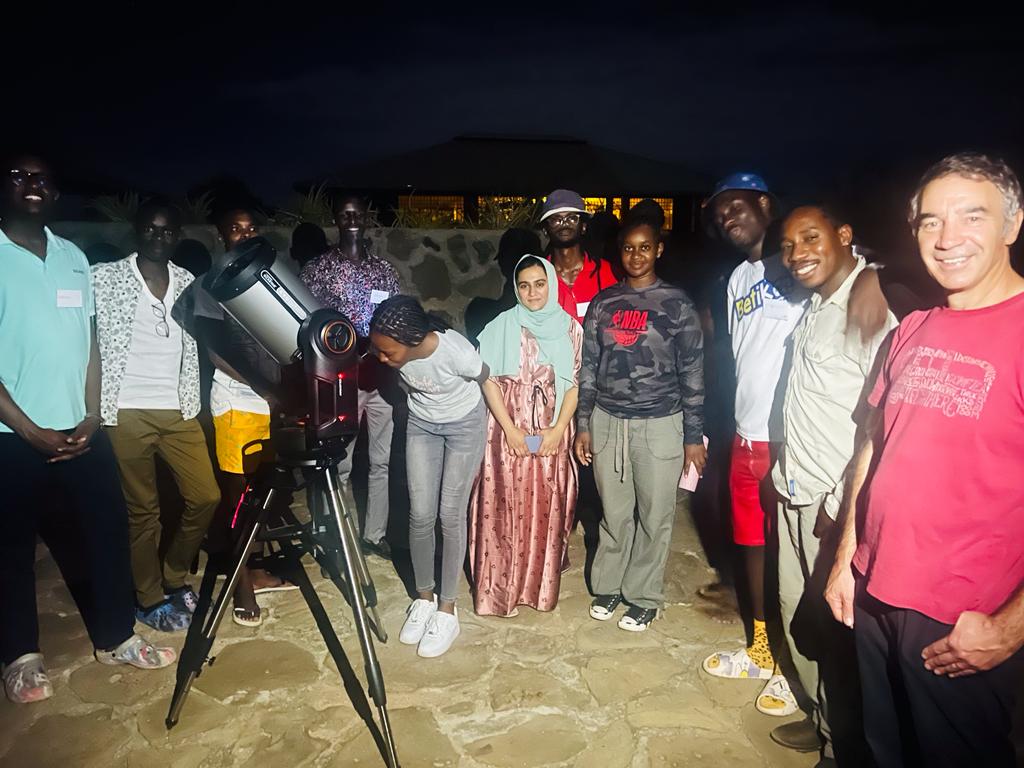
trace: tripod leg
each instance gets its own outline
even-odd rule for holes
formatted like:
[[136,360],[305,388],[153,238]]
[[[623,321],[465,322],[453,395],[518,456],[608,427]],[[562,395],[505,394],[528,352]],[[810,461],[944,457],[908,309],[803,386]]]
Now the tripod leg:
[[207,618],[206,614],[218,569],[207,564],[201,588],[202,597],[195,613],[179,658],[176,675],[176,683],[165,725],[169,729],[176,725],[182,708],[194,681],[200,673],[203,665],[209,660],[209,655],[218,629],[226,613],[242,570],[245,566],[249,553],[264,522],[266,514],[274,495],[274,489],[268,489],[258,512],[248,521],[236,546],[234,554],[234,564]]
[[352,540],[351,529],[346,526],[345,515],[339,500],[338,490],[331,468],[325,468],[322,473],[323,480],[326,484],[326,496],[337,526],[347,578],[354,598],[351,604],[358,637],[363,651],[368,688],[380,714],[382,731],[387,744],[390,768],[397,768],[398,764],[397,756],[386,705],[387,701],[383,677],[370,634],[360,580],[357,572],[356,561],[363,558],[362,552]]
[[[341,676],[345,689],[357,713],[364,721],[385,761],[389,761],[389,748],[380,728],[374,719],[373,710],[360,681],[353,668],[318,594],[311,584],[301,559],[304,550],[287,542],[282,548],[282,574],[299,587],[329,651]],[[335,571],[337,567],[334,558],[330,558],[328,570]]]
[[366,561],[359,544],[359,538],[356,531],[356,524],[351,511],[346,504],[346,495],[343,490],[338,489],[333,492],[341,512],[341,518],[346,525],[339,528],[339,534],[347,539],[350,545],[350,550],[357,553],[355,565],[365,599],[365,605],[371,619],[371,628],[381,642],[387,642],[387,634],[377,612],[377,597],[375,585],[370,574]]

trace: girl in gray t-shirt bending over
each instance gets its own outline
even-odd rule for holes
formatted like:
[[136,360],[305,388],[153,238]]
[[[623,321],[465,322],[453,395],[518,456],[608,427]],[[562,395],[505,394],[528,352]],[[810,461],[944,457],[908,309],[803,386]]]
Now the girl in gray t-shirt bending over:
[[[374,313],[370,328],[371,350],[382,362],[398,370],[403,388],[407,391],[409,411],[406,452],[410,510],[410,549],[418,596],[410,606],[400,636],[401,643],[418,646],[419,657],[437,657],[446,652],[460,632],[455,602],[459,573],[466,554],[468,498],[481,465],[486,437],[486,410],[480,386],[490,374],[472,345],[438,318],[425,312],[419,302],[409,296],[396,296],[383,302]],[[434,567],[436,518],[441,517],[443,545],[440,591],[435,595]]]

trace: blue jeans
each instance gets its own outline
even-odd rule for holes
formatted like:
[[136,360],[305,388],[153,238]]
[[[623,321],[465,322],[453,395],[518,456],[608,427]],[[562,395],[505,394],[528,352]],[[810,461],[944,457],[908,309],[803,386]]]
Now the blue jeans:
[[443,542],[440,600],[455,601],[459,574],[466,554],[469,496],[482,462],[486,437],[486,408],[483,397],[469,414],[460,420],[444,423],[433,423],[409,414],[406,451],[408,484],[410,500],[410,549],[417,591],[434,591],[435,531],[436,521],[440,518]]

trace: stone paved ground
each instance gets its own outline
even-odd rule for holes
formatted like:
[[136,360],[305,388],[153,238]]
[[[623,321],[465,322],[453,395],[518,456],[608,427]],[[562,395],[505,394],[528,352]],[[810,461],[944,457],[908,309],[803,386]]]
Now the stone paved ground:
[[[788,752],[770,741],[768,731],[781,721],[758,714],[752,705],[760,683],[711,679],[699,672],[699,662],[712,648],[742,643],[743,625],[734,617],[714,618],[694,604],[694,589],[710,577],[685,505],[681,502],[667,577],[670,604],[664,618],[643,634],[631,634],[587,617],[589,599],[583,580],[584,549],[581,534],[572,536],[572,568],[564,577],[558,610],[547,615],[524,608],[515,620],[474,617],[467,591],[461,596],[463,632],[453,650],[439,660],[422,660],[396,640],[407,601],[402,583],[389,563],[371,560],[391,641],[378,649],[388,689],[391,714],[403,767],[578,766],[582,768],[665,768],[669,766],[802,767],[814,765],[816,757]],[[367,731],[354,713],[305,605],[294,593],[269,596],[269,618],[259,630],[248,630],[228,623],[217,638],[217,663],[198,679],[177,728],[168,734],[163,725],[174,674],[105,667],[92,661],[88,639],[53,562],[42,548],[38,565],[42,644],[56,689],[53,699],[29,707],[0,703],[0,765],[21,768],[113,768],[193,768],[239,766],[333,768],[382,765]],[[320,580],[317,566],[309,570],[360,675],[363,667],[346,608],[333,585]],[[183,637],[166,635],[159,640],[180,647]]]

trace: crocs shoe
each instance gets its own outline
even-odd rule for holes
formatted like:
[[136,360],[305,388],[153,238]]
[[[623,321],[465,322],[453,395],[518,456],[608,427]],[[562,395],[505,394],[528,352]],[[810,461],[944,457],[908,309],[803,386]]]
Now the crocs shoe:
[[12,702],[19,704],[30,703],[44,700],[52,696],[53,690],[43,663],[43,657],[41,653],[31,653],[20,656],[10,664],[3,667],[3,682],[7,698]]
[[411,645],[418,645],[426,632],[428,623],[437,609],[436,601],[415,599],[407,610],[407,618],[400,631],[399,639],[402,644]]
[[153,629],[163,632],[173,632],[187,630],[191,622],[191,613],[184,609],[176,606],[172,600],[169,599],[148,610],[136,609],[136,619]]
[[781,674],[776,673],[768,681],[755,701],[755,706],[758,711],[769,716],[784,717],[795,713],[799,708],[797,701],[785,677]]
[[108,665],[118,665],[127,664],[140,669],[157,669],[169,666],[176,660],[176,652],[171,648],[154,646],[139,635],[135,634],[112,650],[106,651],[94,648],[94,656],[98,662]]
[[199,598],[197,594],[190,585],[186,585],[178,589],[173,591],[166,595],[174,607],[183,613],[194,614],[199,602]]
[[773,668],[761,668],[750,658],[745,647],[736,651],[726,652],[716,652],[705,659],[702,664],[703,671],[717,677],[735,679],[762,679],[767,680],[773,676]]

